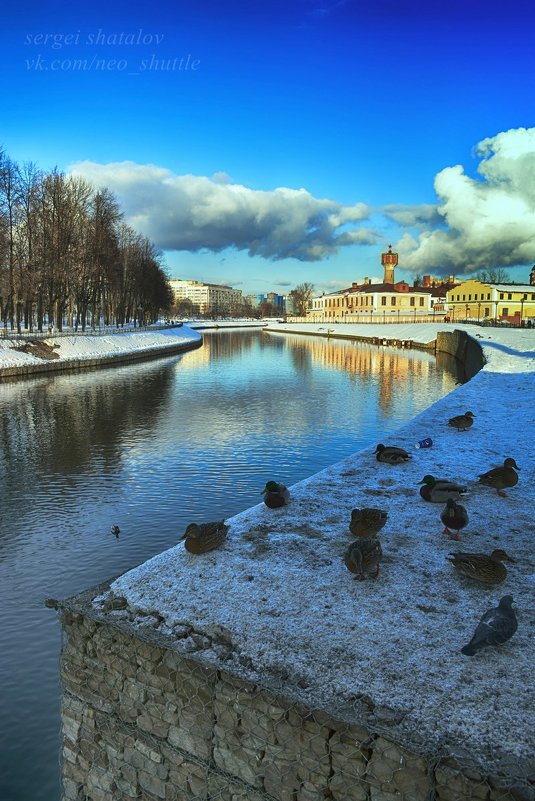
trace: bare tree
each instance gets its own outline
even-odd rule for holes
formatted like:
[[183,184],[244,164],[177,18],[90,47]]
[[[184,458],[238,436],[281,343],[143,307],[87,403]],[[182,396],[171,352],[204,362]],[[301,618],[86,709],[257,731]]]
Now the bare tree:
[[512,282],[509,273],[505,270],[501,268],[486,268],[478,271],[475,276],[477,280],[483,283],[505,283]]
[[292,299],[297,316],[305,316],[314,292],[314,284],[307,282],[300,284],[289,293]]

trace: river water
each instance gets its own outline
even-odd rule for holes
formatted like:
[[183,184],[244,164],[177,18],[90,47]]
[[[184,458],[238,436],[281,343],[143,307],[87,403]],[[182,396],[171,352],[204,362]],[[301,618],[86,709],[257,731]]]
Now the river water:
[[[454,388],[457,377],[452,362],[436,363],[434,355],[330,340],[246,331],[205,332],[203,348],[181,355],[129,366],[35,378],[0,385],[0,620],[0,801],[58,801],[60,797],[58,663],[61,643],[56,613],[44,607],[44,598],[69,596],[123,572],[175,543],[189,522],[226,518],[259,502],[266,480],[275,479],[290,485],[370,444],[388,440],[391,431]],[[118,540],[109,532],[112,524],[121,527]]]

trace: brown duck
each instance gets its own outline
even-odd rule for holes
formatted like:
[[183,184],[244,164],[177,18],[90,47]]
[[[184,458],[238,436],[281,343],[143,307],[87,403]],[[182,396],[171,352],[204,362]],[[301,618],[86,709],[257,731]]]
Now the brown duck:
[[441,520],[444,525],[443,533],[454,540],[459,540],[459,531],[465,527],[469,521],[467,512],[464,506],[455,502],[452,499],[448,499],[444,508],[440,516]]
[[459,431],[465,431],[473,425],[474,416],[471,411],[468,411],[463,414],[455,416],[449,419],[448,425],[455,428]]
[[394,465],[400,464],[408,461],[411,457],[406,450],[397,446],[386,446],[383,444],[378,444],[376,449],[374,452],[378,461]]
[[461,574],[468,577],[488,585],[493,585],[498,584],[504,581],[507,575],[507,568],[501,563],[504,561],[515,563],[515,560],[511,557],[502,549],[494,549],[490,555],[479,553],[455,552],[446,557]]
[[215,549],[221,545],[226,537],[229,528],[222,520],[203,524],[192,523],[188,525],[182,538],[185,539],[185,547],[187,551],[193,554],[201,554]]
[[365,508],[361,509],[353,509],[351,513],[351,520],[349,526],[350,531],[354,536],[368,538],[375,537],[385,524],[388,516],[387,512],[379,509],[371,508]]
[[344,561],[346,566],[351,572],[355,574],[355,578],[360,581],[365,580],[366,574],[370,574],[373,578],[377,578],[379,574],[379,565],[382,558],[382,550],[380,542],[376,537],[371,538],[359,538],[349,546],[344,555]]
[[498,494],[503,497],[507,497],[504,491],[504,488],[509,488],[515,486],[518,482],[518,475],[515,470],[520,470],[513,457],[509,457],[504,460],[503,466],[492,469],[485,473],[479,476],[479,483],[495,488]]

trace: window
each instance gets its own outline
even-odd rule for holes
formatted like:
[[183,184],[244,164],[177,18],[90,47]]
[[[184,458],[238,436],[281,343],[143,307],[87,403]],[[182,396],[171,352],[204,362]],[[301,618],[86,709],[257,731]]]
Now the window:
[[526,300],[528,299],[527,293],[526,292],[523,296],[523,299]]
[[504,298],[504,293],[502,293],[504,292],[500,293],[500,300],[503,300]]
[[467,295],[463,294],[462,299],[464,301],[466,300],[466,296]]
[[411,307],[415,306],[415,299],[416,298],[412,297],[410,299],[410,305]]
[[396,299],[393,295],[391,298],[391,305],[394,306],[396,305]]
[[487,296],[487,300],[490,300],[490,293],[488,293]]
[[468,300],[471,301],[472,297],[470,293],[468,296]]
[[531,300],[535,300],[535,293],[533,294],[531,294]]
[[512,298],[512,293],[508,293],[508,300],[511,300]]
[[421,308],[422,306],[423,308],[425,300],[422,296],[419,300],[419,304]]
[[381,305],[385,306],[386,304],[386,298],[387,297],[383,296],[381,298]]
[[490,311],[489,307],[485,307],[484,311],[484,315],[485,317],[489,317],[490,315]]
[[503,307],[502,316],[508,317],[507,316],[509,315],[509,311],[508,307],[504,308]]

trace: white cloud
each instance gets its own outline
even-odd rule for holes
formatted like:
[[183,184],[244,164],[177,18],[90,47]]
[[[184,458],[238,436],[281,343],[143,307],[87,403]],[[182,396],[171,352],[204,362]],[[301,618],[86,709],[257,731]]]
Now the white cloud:
[[[475,154],[482,159],[477,169],[479,177],[474,179],[466,175],[461,165],[447,167],[436,175],[434,186],[439,199],[437,211],[442,222],[441,229],[423,231],[416,238],[406,232],[396,246],[400,256],[400,266],[417,272],[470,273],[480,268],[502,267],[532,263],[535,259],[535,128],[521,128],[507,131],[481,141],[475,149]],[[411,207],[413,216],[412,222],[409,213],[405,224],[414,226],[417,218],[417,207]]]
[[131,162],[100,164],[86,161],[72,165],[70,172],[85,178],[97,186],[107,186],[117,195],[128,222],[163,249],[195,251],[206,249],[216,252],[231,247],[272,260],[294,258],[303,261],[317,261],[337,252],[341,246],[376,243],[378,236],[372,229],[358,226],[369,216],[368,207],[362,203],[346,207],[332,200],[315,198],[305,189],[296,190],[283,187],[270,191],[255,190],[231,182],[225,173],[217,173],[212,178],[190,175],[175,175],[168,170],[154,165],[141,165]]
[[404,227],[420,227],[429,228],[443,223],[443,219],[440,214],[436,205],[432,204],[409,205],[401,204],[392,204],[384,207],[383,211],[386,216]]

